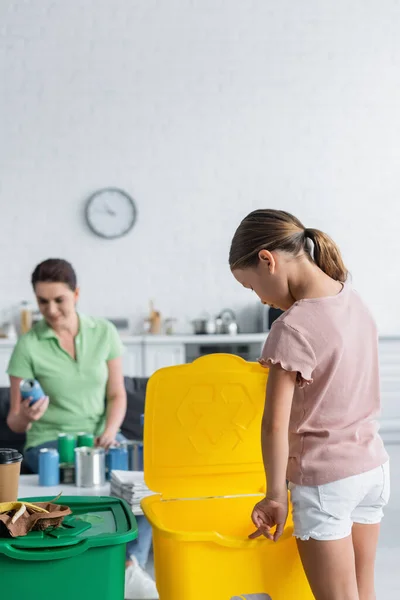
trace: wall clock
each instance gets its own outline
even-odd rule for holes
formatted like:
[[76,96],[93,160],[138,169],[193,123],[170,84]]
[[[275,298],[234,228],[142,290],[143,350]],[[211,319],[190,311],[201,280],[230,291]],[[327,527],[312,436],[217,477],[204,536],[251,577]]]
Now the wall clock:
[[137,209],[134,200],[123,190],[116,188],[103,188],[92,194],[87,200],[85,208],[85,216],[87,224],[93,233],[105,239],[114,239],[122,237],[131,231],[135,224],[137,217]]

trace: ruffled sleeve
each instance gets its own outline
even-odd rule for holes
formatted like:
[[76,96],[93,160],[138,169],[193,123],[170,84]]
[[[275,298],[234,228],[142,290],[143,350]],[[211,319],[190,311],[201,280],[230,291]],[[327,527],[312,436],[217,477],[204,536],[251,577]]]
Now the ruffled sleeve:
[[313,383],[313,372],[316,366],[316,359],[313,349],[303,335],[293,328],[282,321],[276,321],[272,326],[259,361],[263,366],[267,366],[279,364],[284,370],[297,373],[297,382],[300,387]]

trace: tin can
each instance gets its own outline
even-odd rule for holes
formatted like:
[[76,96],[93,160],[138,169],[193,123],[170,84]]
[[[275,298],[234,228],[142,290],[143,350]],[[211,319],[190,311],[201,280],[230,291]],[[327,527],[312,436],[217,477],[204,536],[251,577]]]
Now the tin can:
[[75,443],[75,437],[71,434],[63,433],[58,434],[58,448],[60,463],[74,464],[75,456],[74,457]]
[[75,465],[70,463],[64,463],[60,464],[60,483],[65,484],[74,484],[75,482]]
[[95,439],[94,435],[89,433],[81,432],[77,434],[77,447],[94,447]]
[[32,399],[29,405],[32,406],[36,402],[45,396],[42,388],[37,380],[33,379],[25,379],[20,382],[20,390],[21,396],[24,400],[31,397]]
[[75,449],[75,480],[77,487],[90,487],[101,486],[105,484],[105,452],[103,448],[97,448],[81,446]]
[[126,447],[128,454],[128,471],[144,471],[143,448],[143,442],[138,440],[129,440],[122,442],[122,446]]
[[111,473],[114,470],[128,470],[128,452],[125,446],[122,445],[109,448],[106,457],[106,475],[107,479],[110,479]]
[[59,454],[57,450],[52,448],[44,448],[40,450],[39,457],[39,486],[55,486],[59,485],[60,481],[59,458]]

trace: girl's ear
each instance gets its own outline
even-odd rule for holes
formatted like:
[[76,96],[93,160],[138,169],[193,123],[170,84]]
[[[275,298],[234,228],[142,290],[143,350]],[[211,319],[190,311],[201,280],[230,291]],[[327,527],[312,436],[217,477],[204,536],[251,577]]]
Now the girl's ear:
[[259,251],[258,256],[260,263],[263,268],[267,268],[272,275],[275,271],[276,267],[276,262],[274,257],[272,253],[265,249],[263,249]]

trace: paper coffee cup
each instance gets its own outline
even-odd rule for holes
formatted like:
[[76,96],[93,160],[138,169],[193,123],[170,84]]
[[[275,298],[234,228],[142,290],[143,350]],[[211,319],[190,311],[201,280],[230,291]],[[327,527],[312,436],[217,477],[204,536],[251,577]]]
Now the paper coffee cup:
[[16,501],[18,497],[18,490],[21,464],[23,456],[16,450],[7,448],[0,448],[0,502],[5,502]]

